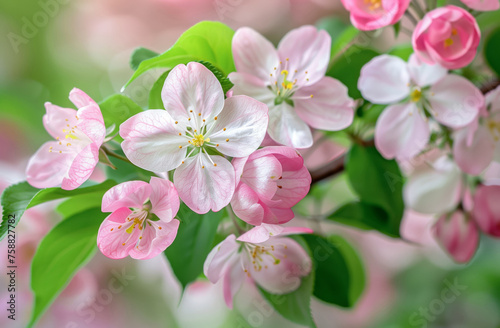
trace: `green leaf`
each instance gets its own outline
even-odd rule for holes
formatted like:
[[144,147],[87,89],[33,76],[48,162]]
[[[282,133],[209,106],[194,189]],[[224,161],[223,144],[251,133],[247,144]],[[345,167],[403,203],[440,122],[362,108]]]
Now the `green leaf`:
[[316,326],[312,317],[310,307],[310,300],[314,282],[314,275],[313,273],[301,279],[301,286],[296,290],[287,294],[272,294],[259,287],[259,289],[262,295],[271,305],[279,313],[285,318],[293,322],[310,327],[316,327]]
[[101,212],[100,208],[95,208],[90,210],[83,212],[62,221],[51,230],[42,240],[33,258],[31,272],[31,285],[34,295],[34,305],[30,322],[29,327],[32,327],[40,318],[45,311],[69,282],[76,272],[90,260],[94,254],[97,248],[96,239],[99,226],[107,214]]
[[133,70],[137,70],[137,69],[142,61],[158,56],[159,54],[149,49],[142,47],[137,47],[133,52],[130,59],[130,65]]
[[95,192],[81,195],[70,198],[62,202],[56,207],[56,211],[64,218],[67,218],[90,209],[94,208],[98,208],[101,206],[102,200],[104,193],[108,190],[102,190]]
[[[360,198],[362,203],[383,209],[387,214],[388,221],[385,229],[379,231],[383,232],[390,236],[400,236],[399,230],[404,210],[404,205],[402,193],[403,179],[398,165],[395,160],[388,160],[382,157],[375,147],[371,146],[365,147],[354,143],[346,158],[346,169],[349,180],[353,188]],[[370,216],[363,220],[373,220],[371,226],[375,228],[386,219],[380,217],[376,218]],[[358,210],[362,211],[366,210],[365,205],[363,208]]]
[[[315,279],[313,294],[316,298],[325,302],[343,307],[352,307],[359,297],[364,287],[364,273],[356,272],[352,272],[352,270],[362,270],[362,265],[357,255],[343,239],[336,237],[331,241],[322,237],[314,235],[304,235],[303,237],[310,248],[315,269],[314,273]],[[354,256],[354,258],[348,260],[346,256]]]
[[319,20],[316,24],[316,28],[324,30],[331,36],[332,42],[331,57],[337,54],[350,45],[358,35],[359,35],[360,31],[351,25],[346,23],[337,17],[330,17]]
[[393,235],[391,231],[390,222],[387,212],[380,207],[356,201],[356,202],[347,203],[339,208],[326,219],[361,229],[366,230],[374,229],[391,236],[398,237],[398,235]]
[[[118,133],[119,126],[130,117],[143,111],[141,107],[128,97],[121,94],[116,94],[109,97],[103,101],[99,104],[106,126],[110,126],[115,123],[115,129]],[[120,143],[123,139],[118,135],[113,139]]]
[[164,105],[161,96],[161,92],[163,88],[165,81],[167,77],[170,72],[170,70],[168,70],[161,75],[153,85],[149,93],[148,106],[151,109],[164,109]]
[[491,68],[496,74],[496,75],[500,77],[500,55],[499,57],[500,51],[500,27],[490,34],[490,36],[485,40],[484,54],[486,61]]
[[413,52],[413,48],[410,42],[405,44],[400,44],[392,48],[388,53],[390,55],[396,56],[406,61],[408,61],[410,56]]
[[181,221],[175,241],[164,252],[171,266],[174,273],[184,288],[190,283],[194,281],[203,272],[203,265],[206,258],[211,250],[216,234],[217,228],[224,215],[224,211],[220,211],[216,213],[211,212],[201,215],[190,210],[185,204],[181,204],[177,217]]
[[379,55],[377,51],[370,49],[357,46],[352,46],[335,60],[326,75],[337,79],[347,86],[349,92],[349,96],[356,99],[362,97],[360,92],[357,87],[357,83],[360,75],[361,68],[373,58]]
[[169,70],[179,64],[186,64],[192,61],[205,61],[209,62],[223,72],[226,76],[235,70],[231,47],[232,39],[234,32],[230,27],[218,22],[204,21],[195,25],[183,33],[174,45],[164,53],[156,57],[142,61],[137,69],[125,86],[127,86],[140,75],[149,70],[155,68],[161,68]]
[[102,191],[106,191],[116,184],[113,180],[108,180],[100,184],[87,187],[83,187],[73,190],[64,190],[60,188],[49,188],[41,190],[33,187],[26,182],[22,182],[18,184],[9,187],[2,193],[1,202],[3,209],[2,222],[0,226],[0,241],[4,238],[7,233],[8,227],[7,221],[10,215],[15,216],[15,223],[9,226],[14,227],[17,225],[25,210],[45,202],[53,200]]
[[234,85],[223,73],[210,63],[205,61],[200,61],[200,63],[204,65],[206,67],[215,75],[222,87],[224,95],[226,95],[227,91],[229,91]]
[[395,37],[396,39],[399,35],[401,27],[401,23],[400,21],[398,22],[397,23],[392,25],[394,30]]

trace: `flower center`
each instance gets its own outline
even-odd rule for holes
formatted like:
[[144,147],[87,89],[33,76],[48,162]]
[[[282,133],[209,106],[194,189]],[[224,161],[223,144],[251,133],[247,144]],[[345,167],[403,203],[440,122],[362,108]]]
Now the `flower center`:
[[422,95],[422,93],[420,89],[419,88],[415,88],[410,94],[410,100],[413,102],[417,102],[421,99]]
[[382,5],[381,0],[364,0],[365,3],[370,11],[374,11],[380,8],[381,8]]
[[499,141],[500,139],[500,121],[496,121],[491,119],[489,119],[486,124],[488,129],[490,133],[493,137],[495,141]]
[[[289,69],[289,58],[286,58],[285,63],[281,62],[273,70],[270,74],[270,84],[269,89],[273,91],[276,95],[275,102],[275,106],[285,102],[292,106],[293,106],[293,100],[291,99],[294,94],[301,86],[306,84],[309,82],[308,71],[306,70],[302,72],[297,70],[291,71]],[[310,98],[314,97],[312,95],[305,97],[300,97],[300,99]],[[299,99],[295,95],[293,99]]]
[[451,32],[450,37],[444,40],[443,43],[445,48],[452,46],[454,43],[454,37],[458,36],[456,35],[458,34],[456,29],[454,28],[452,28]]
[[[60,154],[64,153],[68,153],[78,151],[79,147],[76,149],[72,149],[71,150],[72,146],[84,144],[87,139],[80,130],[79,132],[77,124],[71,127],[68,119],[65,119],[66,125],[62,130],[64,138],[58,136],[56,139],[58,141],[58,145],[49,147],[49,152],[60,153]],[[75,118],[78,120],[78,117]]]
[[195,133],[193,136],[193,138],[191,140],[191,144],[196,147],[202,147],[205,142],[210,142],[210,138],[206,138],[202,135],[204,134],[199,134]]
[[[245,244],[247,247],[248,252],[252,260],[252,264],[255,271],[258,272],[263,269],[267,269],[268,267],[265,262],[269,263],[270,262],[274,265],[279,265],[282,261],[274,254],[275,250],[275,245],[266,246],[262,246],[249,244]],[[285,247],[286,249],[286,244]]]

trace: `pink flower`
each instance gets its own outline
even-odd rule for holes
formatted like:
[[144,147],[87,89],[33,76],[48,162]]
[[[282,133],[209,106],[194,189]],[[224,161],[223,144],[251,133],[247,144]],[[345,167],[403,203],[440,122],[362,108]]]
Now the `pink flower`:
[[475,19],[470,13],[463,9],[452,5],[438,8],[426,14],[422,20],[417,25],[414,31],[412,38],[413,49],[420,59],[428,64],[439,64],[449,69],[456,69],[461,68],[471,63],[475,56],[480,40],[480,30]]
[[470,8],[479,11],[494,11],[499,9],[500,7],[500,2],[497,0],[461,0],[462,2]]
[[50,103],[45,103],[46,113],[43,118],[44,127],[56,141],[50,141],[43,144],[30,160],[26,171],[27,181],[36,188],[46,188],[61,185],[61,189],[70,190],[75,189],[88,179],[99,161],[99,150],[104,140],[106,132],[104,121],[99,107],[85,92],[75,88],[69,93],[69,98],[79,110],[59,107]]
[[482,231],[489,235],[496,237],[500,237],[500,186],[490,186],[480,185],[478,188],[474,197],[475,202],[473,212],[473,216]]
[[446,214],[441,216],[433,227],[433,232],[435,237],[441,245],[453,258],[457,263],[465,263],[469,262],[477,250],[479,239],[479,232],[473,220],[461,211],[458,210],[450,214]]
[[486,105],[474,121],[466,127],[456,132],[453,147],[453,155],[458,165],[463,171],[472,175],[478,175],[486,169],[492,161],[500,162],[500,87],[498,87],[486,95]]
[[103,222],[99,229],[97,240],[98,247],[105,256],[114,259],[120,259],[129,255],[135,259],[149,259],[163,252],[175,239],[180,221],[174,218],[179,208],[179,201],[177,192],[174,186],[170,181],[152,176],[149,184],[142,181],[131,181],[120,184],[107,191],[103,197],[102,204],[102,212],[113,212]]
[[248,157],[234,159],[232,163],[235,168],[237,187],[231,203],[232,209],[239,218],[252,225],[260,225],[261,223],[280,224],[290,221],[295,215],[290,208],[300,201],[309,191],[311,180],[310,174],[304,164],[304,160],[293,148],[278,146],[272,146],[257,150]]
[[324,31],[319,31],[313,26],[305,26],[289,32],[280,42],[277,51],[271,43],[253,29],[247,28],[238,29],[233,38],[232,49],[237,72],[228,75],[234,85],[234,94],[246,94],[266,104],[269,108],[269,123],[268,132],[271,138],[281,144],[295,148],[307,148],[312,145],[313,140],[309,126],[317,129],[333,131],[344,129],[353,122],[353,101],[348,95],[346,87],[339,81],[325,76],[330,56],[331,46],[330,36]]
[[204,273],[211,282],[215,283],[222,279],[224,296],[227,306],[231,309],[234,296],[239,290],[247,276],[254,280],[258,285],[270,293],[281,294],[292,292],[300,286],[301,278],[308,275],[311,270],[311,261],[306,251],[295,241],[280,236],[298,233],[312,233],[312,230],[306,228],[273,226],[273,225],[262,224],[261,226],[255,227],[237,239],[234,235],[230,235],[210,252],[204,264]]
[[457,128],[463,127],[473,121],[484,104],[484,97],[479,90],[468,80],[455,74],[447,74],[447,70],[438,65],[430,65],[420,62],[416,56],[412,55],[407,63],[398,57],[387,55],[381,55],[373,59],[362,68],[358,86],[364,98],[374,103],[381,104],[390,104],[380,116],[376,124],[375,137],[375,145],[382,155],[387,158],[396,158],[400,160],[410,159],[421,152],[427,144],[430,136],[430,130],[426,113],[430,114],[436,121],[448,127]]
[[191,62],[187,66],[182,64],[172,69],[165,82],[162,92],[162,99],[166,110],[148,110],[131,117],[120,126],[120,134],[124,139],[122,147],[127,157],[137,166],[155,172],[164,172],[176,169],[174,175],[174,183],[182,200],[194,211],[201,214],[211,210],[218,211],[229,203],[233,195],[235,187],[235,175],[233,166],[226,158],[218,154],[234,157],[243,157],[248,156],[257,149],[264,137],[268,122],[267,106],[247,96],[233,96],[224,101],[222,88],[216,77],[202,64]]
[[411,0],[342,0],[342,3],[346,9],[350,12],[350,19],[352,24],[357,28],[364,31],[373,30],[397,23],[401,18],[408,7]]

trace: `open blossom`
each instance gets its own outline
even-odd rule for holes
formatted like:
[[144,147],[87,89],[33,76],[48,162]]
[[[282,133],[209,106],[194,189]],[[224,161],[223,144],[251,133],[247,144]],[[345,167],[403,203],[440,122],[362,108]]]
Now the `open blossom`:
[[477,250],[479,242],[479,232],[473,219],[468,215],[459,210],[449,214],[442,215],[435,224],[433,228],[433,233],[435,237],[441,245],[452,257],[457,263],[465,263],[469,262]]
[[469,65],[475,57],[480,40],[480,29],[475,19],[469,12],[462,8],[451,5],[438,8],[426,14],[422,20],[417,25],[413,33],[412,38],[413,49],[420,59],[428,64],[438,64],[449,69],[457,69]]
[[482,185],[478,187],[474,196],[474,204],[473,215],[475,220],[482,231],[487,234],[496,237],[500,237],[500,186],[494,185],[488,186]]
[[120,134],[124,139],[122,147],[127,157],[137,166],[155,172],[164,172],[176,169],[174,175],[174,183],[182,200],[194,211],[201,214],[211,210],[218,211],[229,203],[233,195],[235,187],[235,175],[233,166],[226,158],[215,153],[233,157],[246,157],[258,148],[264,137],[268,121],[268,110],[265,104],[246,96],[233,96],[224,101],[222,88],[216,77],[202,64],[191,62],[187,66],[182,64],[175,67],[168,75],[162,91],[162,98],[165,110],[148,110],[131,117],[120,126]]
[[497,0],[461,0],[462,2],[470,8],[479,11],[494,11],[500,9],[500,2]]
[[408,7],[410,2],[410,0],[342,0],[342,3],[346,9],[350,12],[350,19],[352,24],[357,28],[364,31],[373,30],[397,23],[401,18]]
[[281,224],[289,221],[295,216],[291,208],[306,196],[310,188],[311,176],[304,164],[304,160],[292,147],[272,146],[257,150],[248,157],[234,159],[232,163],[235,168],[237,187],[231,203],[232,208],[238,217],[248,223],[256,226],[262,223],[275,224]]
[[294,291],[300,286],[301,278],[308,275],[311,270],[311,261],[306,251],[295,240],[281,236],[299,233],[312,233],[311,229],[294,227],[285,227],[263,224],[254,228],[237,238],[233,235],[230,235],[210,252],[204,264],[204,273],[211,282],[215,283],[222,279],[224,298],[228,307],[232,308],[234,295],[238,292],[246,277],[253,279],[260,287],[271,293],[278,294],[284,294]]
[[381,104],[390,104],[380,116],[377,122],[375,132],[375,145],[382,155],[387,158],[396,158],[400,160],[409,159],[421,152],[428,143],[430,136],[430,130],[426,113],[430,114],[437,122],[452,128],[461,128],[472,122],[476,117],[479,111],[484,105],[484,97],[478,88],[465,78],[454,74],[447,74],[447,70],[438,65],[429,65],[421,62],[415,55],[411,55],[408,64],[398,57],[387,55],[381,55],[373,59],[362,68],[358,86],[364,98],[374,103]]
[[61,185],[61,189],[70,190],[78,187],[88,179],[99,161],[99,150],[104,140],[106,131],[102,114],[97,103],[81,90],[75,88],[69,93],[69,98],[78,109],[62,108],[49,102],[45,103],[46,113],[42,119],[46,130],[56,140],[44,143],[31,158],[26,169],[27,181],[36,188],[47,188]]
[[100,226],[97,238],[98,247],[105,256],[114,259],[120,259],[129,255],[135,259],[148,259],[154,257],[164,251],[175,239],[180,221],[174,218],[178,211],[180,203],[176,189],[170,181],[152,176],[150,183],[139,181],[131,181],[120,184],[107,191],[103,197],[102,212],[113,212],[103,222]]
[[331,46],[330,36],[324,31],[319,31],[313,26],[305,26],[289,32],[280,42],[277,51],[268,40],[251,28],[241,28],[236,31],[232,43],[233,55],[237,72],[229,74],[229,78],[234,84],[233,93],[248,95],[266,104],[269,108],[269,123],[268,132],[271,138],[281,144],[295,148],[307,148],[312,145],[313,140],[310,128],[333,131],[344,129],[353,122],[353,101],[348,95],[346,87],[338,80],[325,76],[330,56]]
[[498,87],[486,95],[486,108],[484,108],[473,122],[463,129],[459,130],[455,135],[453,147],[453,154],[456,161],[459,166],[463,171],[472,175],[478,175],[486,169],[492,161],[500,162],[500,87]]

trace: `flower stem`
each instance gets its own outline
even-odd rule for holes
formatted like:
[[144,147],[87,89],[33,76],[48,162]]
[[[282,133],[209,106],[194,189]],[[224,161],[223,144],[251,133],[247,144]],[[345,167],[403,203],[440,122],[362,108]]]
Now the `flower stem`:
[[109,156],[114,157],[128,163],[132,164],[130,160],[127,158],[121,155],[117,154],[113,152],[107,148],[103,146],[101,149]]
[[236,219],[237,218],[230,204],[226,207],[230,217],[237,231],[238,235],[245,233],[245,232],[238,223]]

